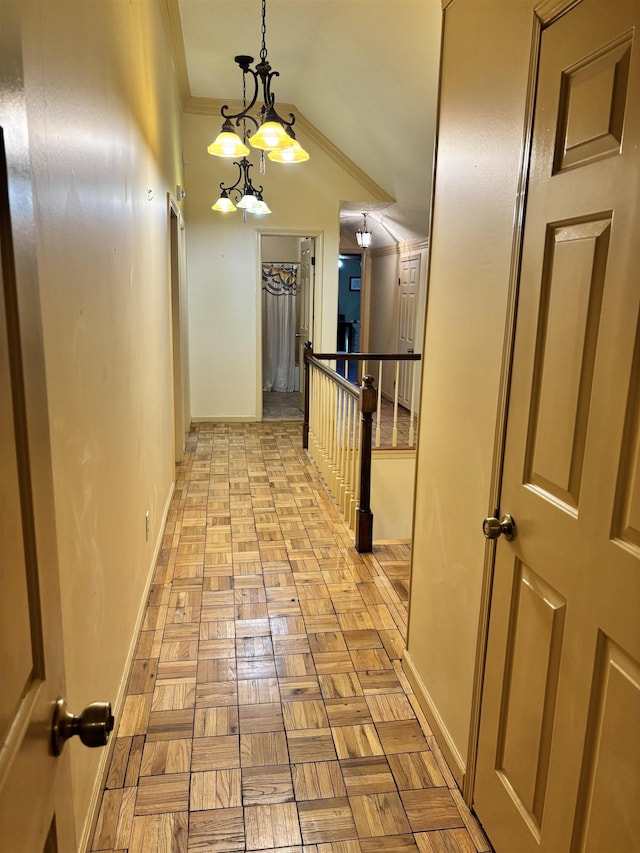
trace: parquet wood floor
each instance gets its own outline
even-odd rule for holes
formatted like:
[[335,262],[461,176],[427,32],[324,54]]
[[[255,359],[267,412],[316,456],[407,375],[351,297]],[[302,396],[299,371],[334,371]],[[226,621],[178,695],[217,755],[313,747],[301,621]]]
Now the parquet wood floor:
[[378,545],[372,555],[358,555],[346,528],[301,446],[299,423],[273,422],[258,424],[201,424],[190,434],[185,462],[181,465],[120,720],[91,850],[112,853],[234,853],[360,853],[414,851],[421,853],[483,853],[491,848],[462,799],[400,666],[407,620],[409,547],[402,544]]

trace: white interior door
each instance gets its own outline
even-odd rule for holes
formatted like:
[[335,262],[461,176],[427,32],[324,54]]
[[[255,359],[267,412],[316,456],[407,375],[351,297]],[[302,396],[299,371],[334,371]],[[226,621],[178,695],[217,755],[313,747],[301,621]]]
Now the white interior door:
[[44,850],[75,850],[70,789],[63,778],[67,769],[64,758],[54,758],[51,748],[51,729],[55,699],[64,695],[64,679],[46,394],[38,295],[33,214],[31,204],[25,111],[22,96],[19,26],[15,17],[16,4],[2,4],[0,31],[0,249],[0,705],[0,848],[21,853],[40,853]]
[[542,29],[513,368],[500,510],[515,517],[516,538],[497,541],[474,805],[498,853],[637,850],[640,842],[640,312],[638,186],[640,98],[638,41],[639,5],[631,0],[585,0]]
[[[400,282],[398,290],[398,318],[397,353],[411,353],[415,351],[415,339],[420,276],[420,256],[404,258],[400,260]],[[399,379],[398,402],[407,409],[411,409],[414,401],[414,392],[415,362],[401,362],[399,366]]]
[[315,258],[315,238],[305,238],[301,243],[301,263],[299,287],[296,304],[296,339],[297,343],[296,352],[297,363],[299,372],[300,407],[304,408],[304,348],[305,342],[311,340],[313,316],[313,305]]

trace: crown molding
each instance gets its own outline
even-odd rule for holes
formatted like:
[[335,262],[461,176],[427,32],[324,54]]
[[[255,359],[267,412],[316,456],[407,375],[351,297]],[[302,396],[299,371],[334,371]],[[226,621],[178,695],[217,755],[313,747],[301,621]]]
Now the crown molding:
[[428,239],[423,240],[401,242],[389,246],[378,248],[374,248],[369,250],[372,257],[381,257],[391,255],[396,255],[404,257],[428,250],[429,244]]
[[[366,190],[375,200],[392,202],[396,200],[374,181],[310,122],[303,115],[294,104],[279,103],[278,108],[282,114],[294,113],[296,117],[296,130],[300,130],[306,138],[310,139]],[[221,117],[221,108],[226,105],[230,111],[237,113],[241,111],[243,107],[242,100],[227,100],[189,96],[183,104],[183,112],[191,114]]]

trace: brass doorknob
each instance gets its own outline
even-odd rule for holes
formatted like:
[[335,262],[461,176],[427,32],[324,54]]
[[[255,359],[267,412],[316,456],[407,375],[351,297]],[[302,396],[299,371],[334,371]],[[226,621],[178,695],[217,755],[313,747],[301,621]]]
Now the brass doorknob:
[[493,540],[503,536],[506,540],[510,541],[515,538],[516,532],[515,521],[510,515],[506,514],[500,520],[495,517],[488,517],[484,519],[482,527],[485,538]]
[[77,734],[84,745],[91,748],[100,747],[106,745],[114,725],[114,718],[112,714],[111,704],[107,702],[95,702],[88,705],[79,716],[71,714],[68,710],[66,700],[59,698],[55,705],[52,727],[52,753],[57,756],[61,754],[65,741]]

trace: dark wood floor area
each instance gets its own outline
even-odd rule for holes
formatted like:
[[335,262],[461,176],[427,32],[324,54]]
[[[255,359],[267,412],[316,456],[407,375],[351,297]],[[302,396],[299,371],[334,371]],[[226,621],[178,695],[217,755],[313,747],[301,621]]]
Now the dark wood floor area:
[[372,555],[357,554],[348,531],[301,446],[299,424],[272,421],[264,424],[200,424],[190,437],[156,567],[91,850],[126,853],[261,851],[265,853],[352,853],[419,851],[423,853],[477,853],[491,849],[464,803],[400,666],[407,618],[409,547],[403,544],[379,544]]

